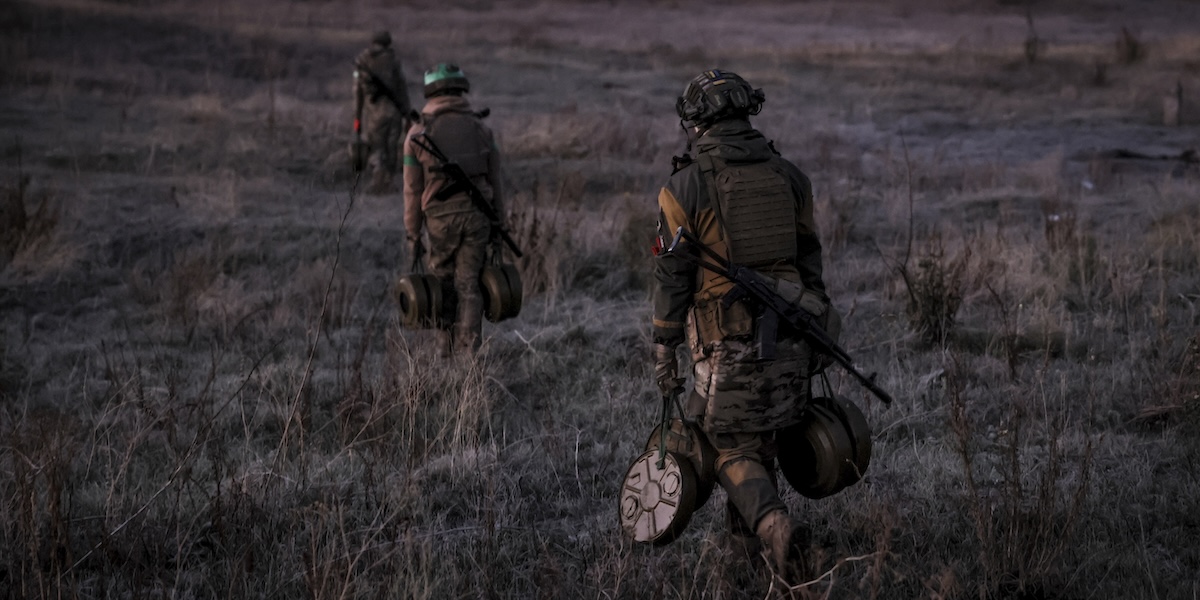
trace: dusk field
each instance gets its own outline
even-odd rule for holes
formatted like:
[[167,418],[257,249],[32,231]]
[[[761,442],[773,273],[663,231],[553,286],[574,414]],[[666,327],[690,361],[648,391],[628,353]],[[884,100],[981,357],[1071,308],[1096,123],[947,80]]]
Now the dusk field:
[[[1200,3],[1193,0],[687,1],[9,0],[0,8],[0,598],[565,598],[1200,599]],[[650,269],[657,194],[686,143],[674,103],[691,77],[708,68],[732,69],[767,94],[754,123],[812,179],[829,291],[844,320],[843,346],[897,401],[886,407],[835,366],[827,385],[862,408],[874,430],[872,463],[862,482],[822,501],[784,490],[791,513],[813,527],[818,578],[790,590],[772,578],[764,561],[736,557],[723,546],[725,493],[717,490],[677,541],[659,548],[632,543],[616,520],[621,479],[660,417],[650,352]],[[460,64],[500,146],[525,303],[518,318],[484,325],[484,347],[475,359],[438,360],[431,332],[401,328],[393,286],[406,269],[401,194],[369,195],[350,169],[353,58],[377,29],[389,29],[418,106],[422,72],[436,61]]]

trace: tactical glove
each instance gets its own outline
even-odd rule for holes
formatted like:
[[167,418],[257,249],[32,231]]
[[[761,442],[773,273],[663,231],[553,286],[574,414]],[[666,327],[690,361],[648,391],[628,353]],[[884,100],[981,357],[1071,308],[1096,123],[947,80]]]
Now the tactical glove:
[[685,380],[678,375],[678,363],[674,346],[670,346],[655,343],[653,348],[655,363],[655,380],[660,392],[664,396],[670,396],[679,392],[683,386]]

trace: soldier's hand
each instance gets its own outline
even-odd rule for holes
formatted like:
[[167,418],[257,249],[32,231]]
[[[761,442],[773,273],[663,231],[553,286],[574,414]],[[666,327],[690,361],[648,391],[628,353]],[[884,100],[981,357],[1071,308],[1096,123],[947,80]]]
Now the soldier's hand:
[[678,393],[682,388],[685,380],[678,375],[678,362],[674,346],[670,346],[655,343],[653,348],[655,363],[655,382],[662,395],[669,396]]

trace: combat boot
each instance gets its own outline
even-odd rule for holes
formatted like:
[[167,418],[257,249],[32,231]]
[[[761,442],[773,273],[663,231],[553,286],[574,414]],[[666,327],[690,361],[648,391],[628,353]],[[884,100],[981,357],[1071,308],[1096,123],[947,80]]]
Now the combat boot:
[[747,560],[759,555],[762,547],[760,542],[754,531],[749,527],[731,502],[726,503],[726,517],[727,529],[724,535],[724,547],[727,553],[738,560]]
[[806,550],[809,543],[809,533],[807,528],[797,522],[784,511],[776,509],[761,519],[756,529],[756,533],[763,546],[763,552],[776,575],[789,585],[795,585],[805,582],[807,575],[807,567],[805,557]]

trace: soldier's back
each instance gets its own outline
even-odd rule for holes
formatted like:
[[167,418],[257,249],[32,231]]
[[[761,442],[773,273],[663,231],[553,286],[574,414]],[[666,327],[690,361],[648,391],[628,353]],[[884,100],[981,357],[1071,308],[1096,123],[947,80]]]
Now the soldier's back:
[[377,79],[379,83],[386,85],[393,90],[399,92],[402,84],[395,75],[399,72],[399,66],[392,48],[377,49],[369,48],[362,51],[356,59],[356,66],[361,70],[366,71],[370,78]]

